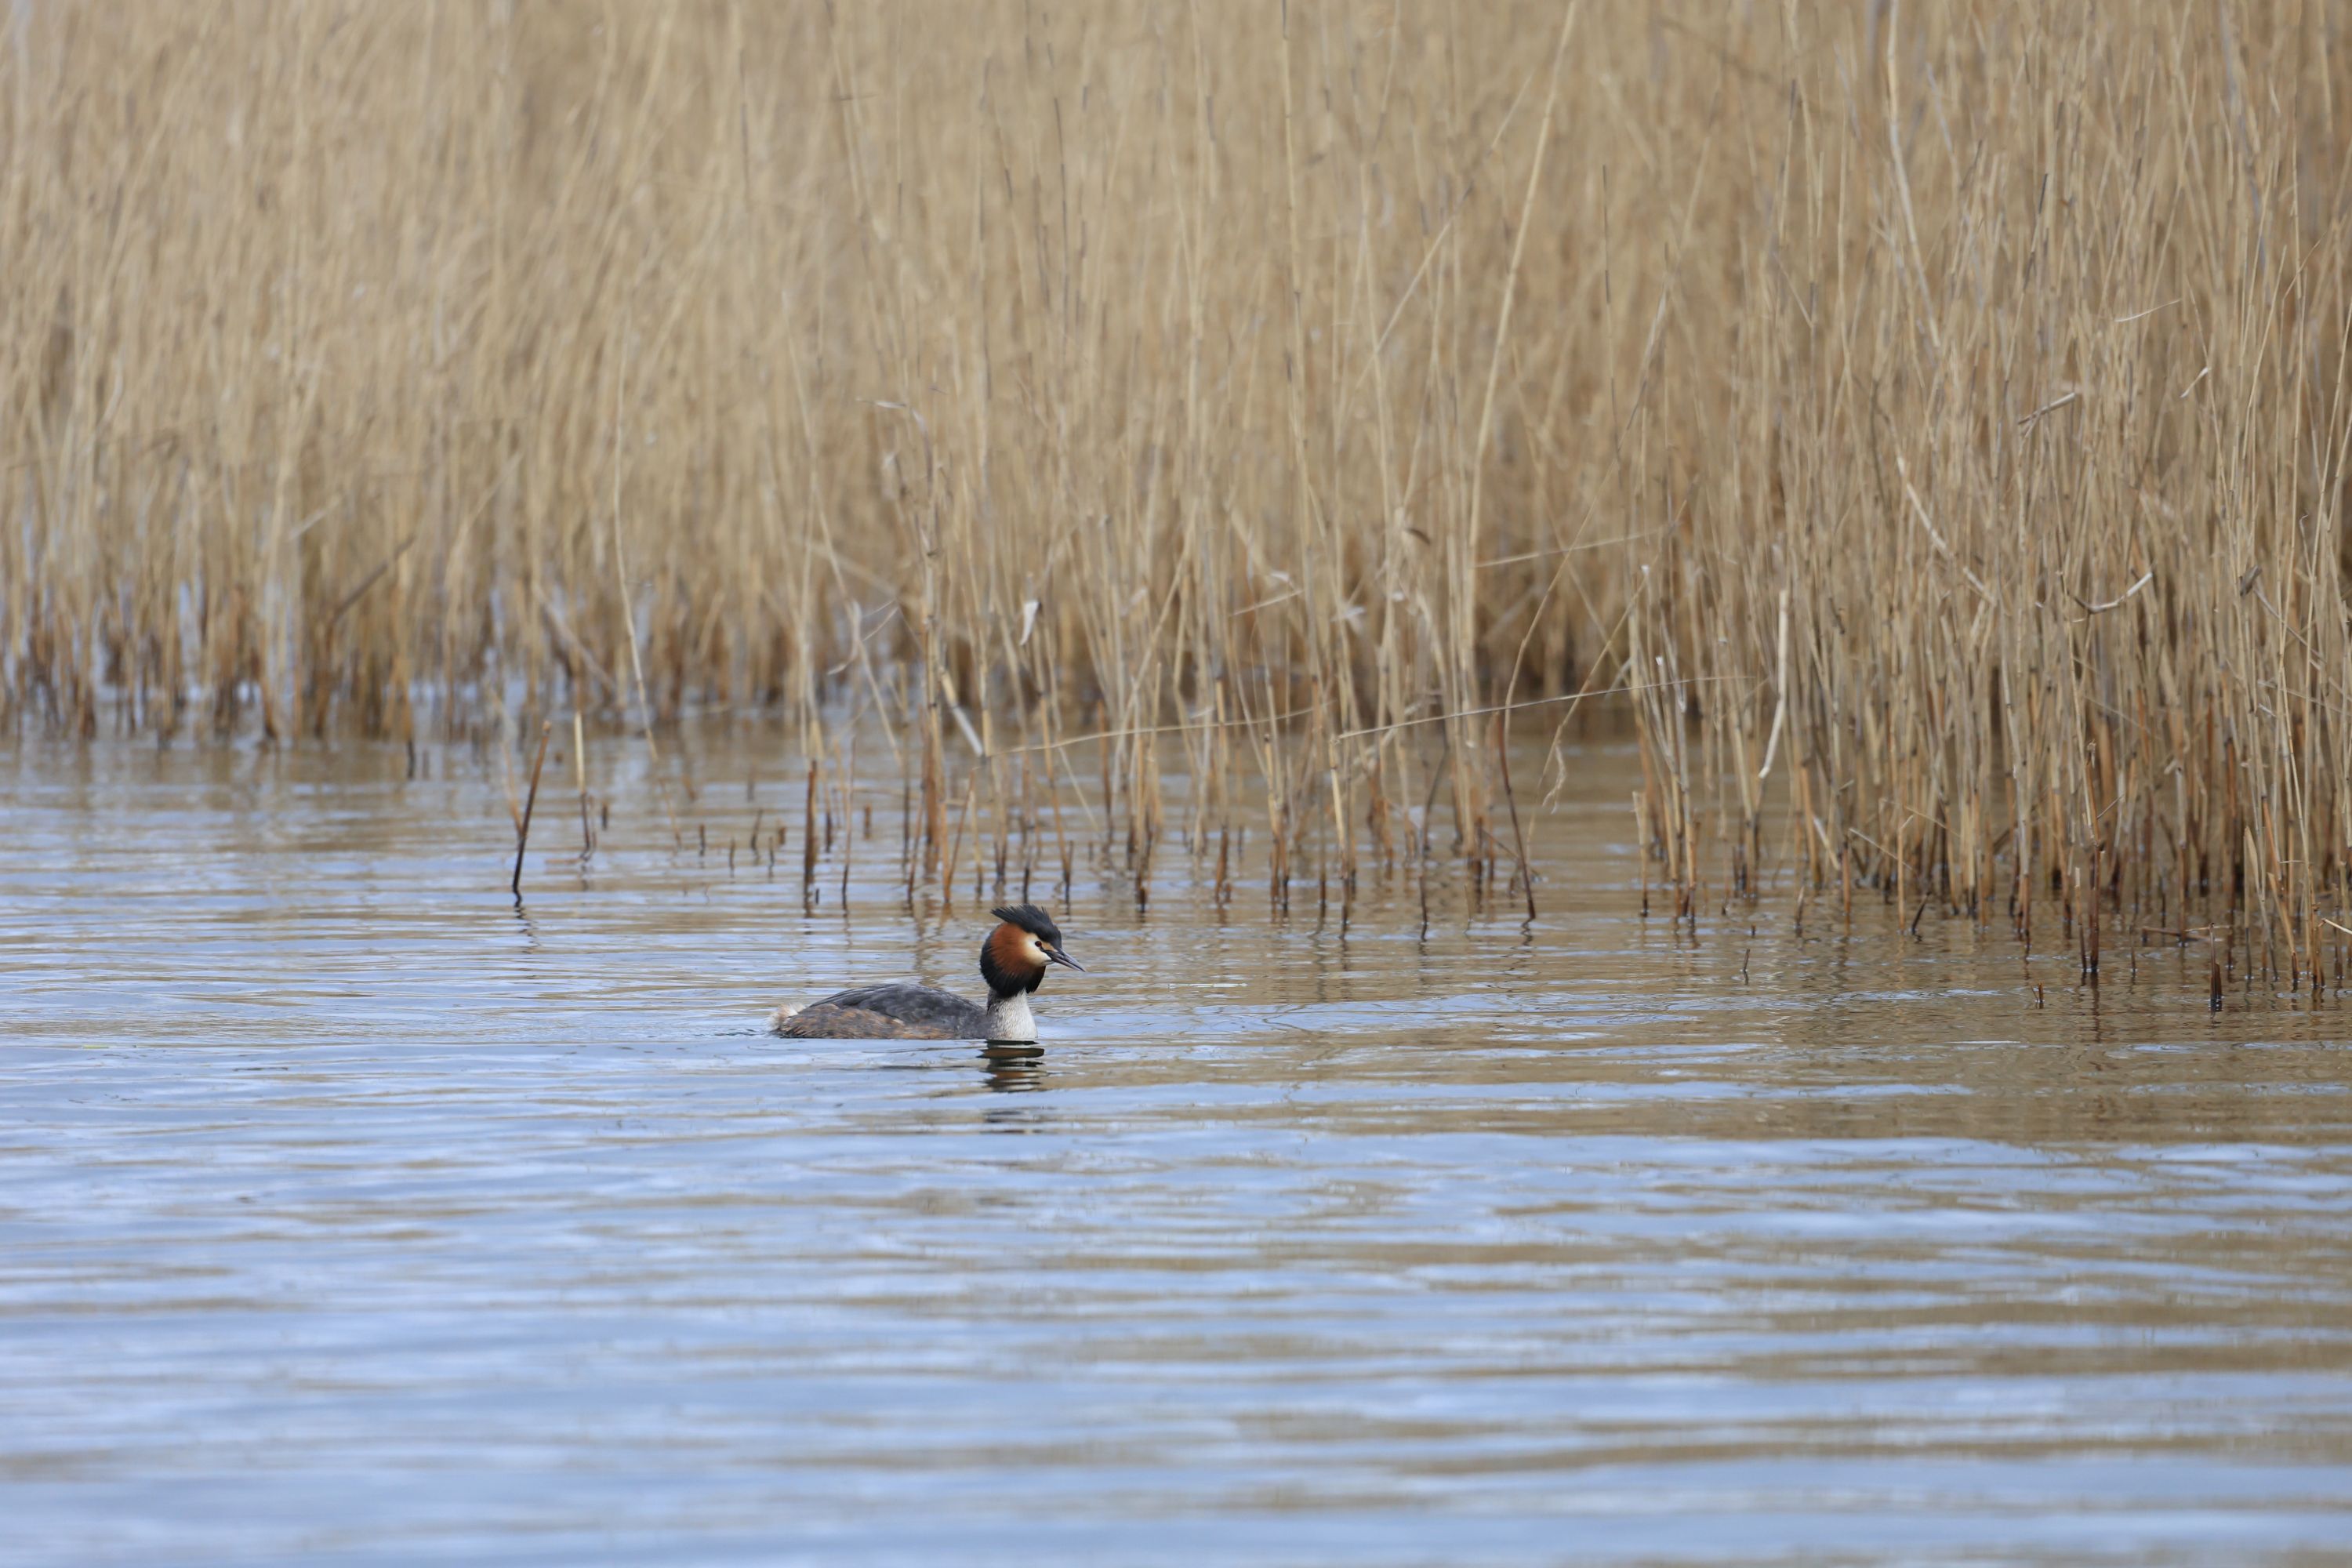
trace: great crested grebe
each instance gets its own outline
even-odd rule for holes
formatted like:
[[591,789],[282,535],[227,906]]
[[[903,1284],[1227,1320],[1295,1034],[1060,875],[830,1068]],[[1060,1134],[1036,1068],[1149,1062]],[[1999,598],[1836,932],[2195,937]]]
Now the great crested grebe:
[[772,1032],[787,1037],[976,1039],[1011,1043],[1034,1043],[1037,1034],[1028,1001],[1053,963],[1085,971],[1063,951],[1061,933],[1050,916],[1036,906],[1027,904],[992,909],[999,921],[982,944],[979,967],[990,993],[984,1006],[942,990],[906,981],[844,991],[799,1009],[781,1008],[772,1018]]

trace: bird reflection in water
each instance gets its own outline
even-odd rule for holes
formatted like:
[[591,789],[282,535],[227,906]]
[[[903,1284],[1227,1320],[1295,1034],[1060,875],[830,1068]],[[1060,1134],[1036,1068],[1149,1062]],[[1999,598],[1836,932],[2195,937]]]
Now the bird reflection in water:
[[980,1058],[986,1084],[992,1092],[1009,1093],[1035,1091],[1045,1087],[1047,1076],[1045,1068],[1043,1048],[1028,1043],[990,1043],[983,1047]]

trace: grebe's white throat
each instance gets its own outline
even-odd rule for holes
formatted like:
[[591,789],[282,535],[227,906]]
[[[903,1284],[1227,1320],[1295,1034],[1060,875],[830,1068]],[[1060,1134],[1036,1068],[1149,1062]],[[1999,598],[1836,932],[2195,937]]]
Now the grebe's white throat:
[[1037,1037],[1027,990],[1021,990],[1006,994],[992,994],[986,1010],[986,1037],[989,1042],[1030,1044],[1036,1042]]

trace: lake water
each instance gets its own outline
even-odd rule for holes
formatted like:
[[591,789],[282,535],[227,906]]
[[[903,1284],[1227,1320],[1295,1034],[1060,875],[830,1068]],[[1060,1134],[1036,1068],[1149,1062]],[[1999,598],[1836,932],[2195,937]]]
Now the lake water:
[[[1083,858],[1061,923],[1087,975],[1055,973],[1041,995],[1042,1056],[992,1059],[970,1044],[777,1041],[761,1028],[774,1004],[908,972],[966,989],[982,926],[969,900],[918,927],[898,901],[896,785],[854,836],[846,910],[835,847],[813,910],[800,894],[801,785],[772,731],[710,723],[673,742],[675,837],[629,741],[592,741],[590,774],[614,815],[585,876],[569,759],[551,760],[520,914],[507,893],[511,832],[499,766],[463,749],[291,748],[19,744],[0,753],[0,1562],[715,1563],[2340,1563],[2352,1542],[2352,1003],[2242,994],[2210,1012],[2202,957],[2111,949],[2095,993],[2062,952],[2025,961],[2005,931],[1927,919],[1915,941],[1874,895],[1796,935],[1785,896],[1712,913],[1693,934],[1640,916],[1623,748],[1596,746],[1559,808],[1531,819],[1543,916],[1467,913],[1460,883],[1441,878],[1424,936],[1416,886],[1369,879],[1344,936],[1308,881],[1275,922],[1257,871],[1221,916],[1171,849],[1149,915]],[[782,810],[793,836],[775,870],[726,847]]]

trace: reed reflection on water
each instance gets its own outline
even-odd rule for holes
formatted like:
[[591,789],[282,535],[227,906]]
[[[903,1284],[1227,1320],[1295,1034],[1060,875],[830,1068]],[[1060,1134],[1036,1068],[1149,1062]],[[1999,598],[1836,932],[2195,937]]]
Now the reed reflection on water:
[[894,823],[879,805],[847,887],[805,908],[793,867],[722,855],[782,769],[772,734],[718,725],[682,737],[681,850],[621,742],[597,757],[614,815],[585,874],[552,833],[512,907],[496,770],[449,751],[412,779],[400,751],[21,747],[0,757],[11,805],[1,845],[0,1503],[24,1561],[604,1560],[1622,1562],[2327,1561],[2352,1531],[2352,1152],[2336,998],[2240,996],[2210,1014],[2199,960],[2169,947],[2111,956],[2102,990],[2077,987],[2067,953],[2023,959],[2005,936],[1858,904],[1853,931],[1731,907],[1686,932],[1638,918],[1622,752],[1597,747],[1561,806],[1532,822],[1544,914],[1468,917],[1453,882],[1423,939],[1415,889],[1368,883],[1345,932],[1305,899],[1278,924],[1241,896],[1222,911],[1171,877],[1150,908],[1084,865],[1060,913],[1089,965],[1041,994],[1042,1049],[772,1039],[759,1026],[772,1005],[908,973],[971,993],[976,910],[915,927],[898,902]]

